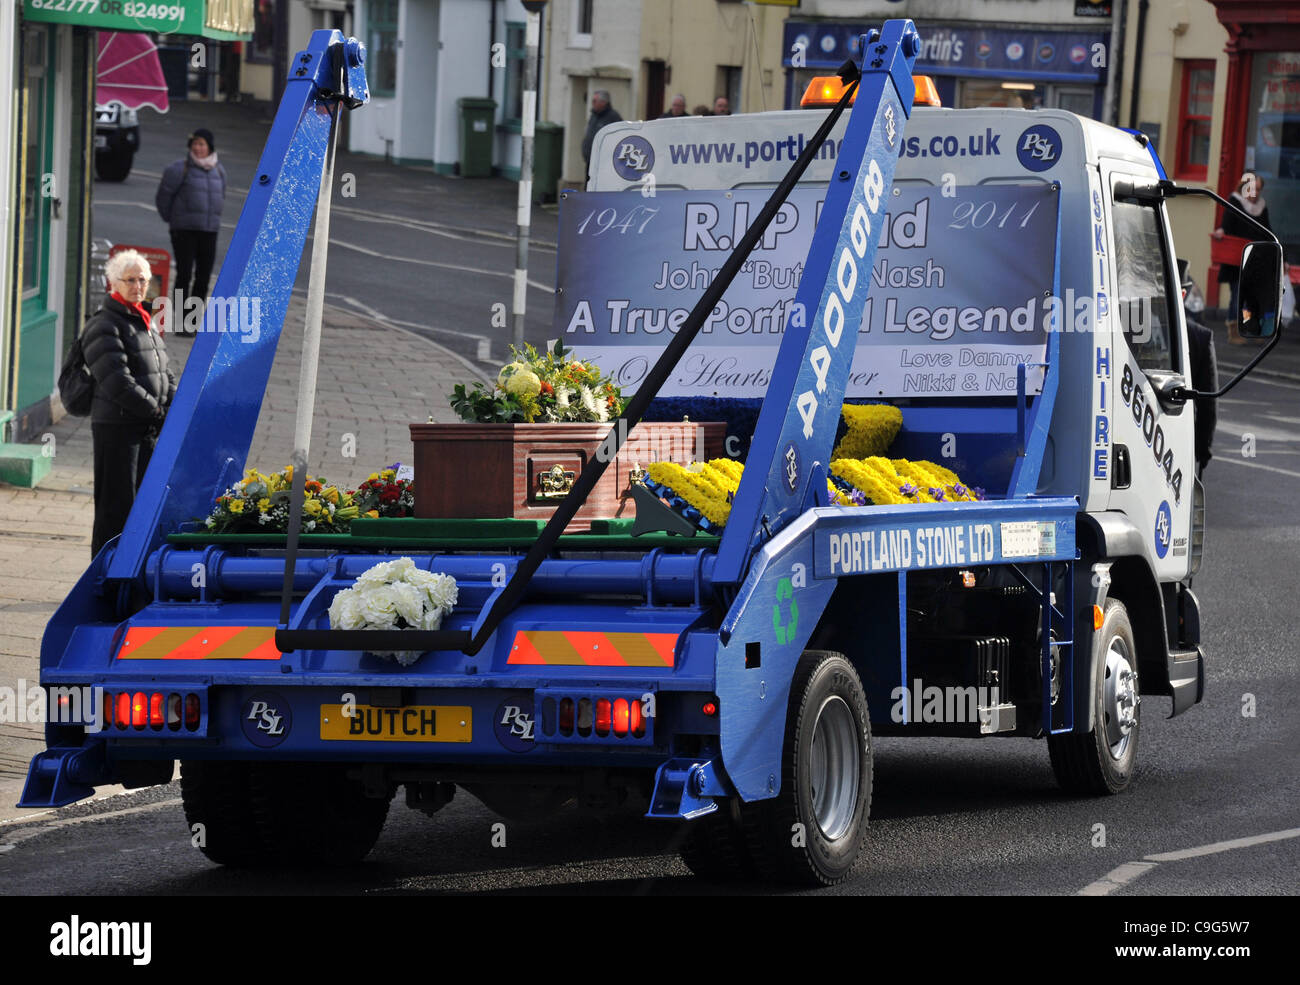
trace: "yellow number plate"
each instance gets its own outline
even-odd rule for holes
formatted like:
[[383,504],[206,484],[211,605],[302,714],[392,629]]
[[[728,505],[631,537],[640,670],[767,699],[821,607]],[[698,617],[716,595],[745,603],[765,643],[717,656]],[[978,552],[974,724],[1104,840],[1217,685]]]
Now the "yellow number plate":
[[435,706],[427,705],[387,708],[364,705],[347,706],[333,704],[321,706],[320,736],[322,740],[368,741],[454,742],[469,743],[472,738],[471,708],[467,706]]

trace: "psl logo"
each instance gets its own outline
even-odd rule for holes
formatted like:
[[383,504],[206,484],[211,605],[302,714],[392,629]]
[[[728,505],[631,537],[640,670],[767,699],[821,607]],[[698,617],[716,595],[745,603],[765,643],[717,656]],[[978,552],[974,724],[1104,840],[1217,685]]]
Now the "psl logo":
[[655,157],[653,149],[647,140],[638,136],[629,136],[618,142],[614,153],[613,164],[616,172],[622,177],[628,180],[639,180],[653,168]]
[[503,728],[508,728],[510,735],[518,738],[523,741],[533,741],[534,720],[517,705],[505,705],[500,723]]
[[265,701],[252,701],[247,717],[247,721],[256,722],[256,729],[265,733],[270,736],[280,736],[284,735],[283,717],[279,714]]
[[535,720],[531,698],[525,698],[517,701],[508,700],[499,705],[493,723],[495,735],[503,747],[514,752],[528,752],[535,748]]
[[1023,167],[1029,170],[1039,172],[1049,169],[1057,162],[1062,144],[1060,136],[1053,128],[1045,125],[1037,125],[1027,129],[1022,135],[1017,151],[1018,158]]
[[1172,519],[1171,510],[1167,501],[1162,501],[1157,511],[1155,526],[1155,546],[1158,557],[1162,559],[1168,554],[1172,533]]
[[251,696],[244,704],[241,719],[242,729],[247,739],[256,746],[267,748],[281,744],[292,727],[292,714],[290,706],[278,695],[267,691]]
[[787,446],[784,453],[784,477],[788,490],[792,494],[796,491],[799,474],[799,452],[792,441]]

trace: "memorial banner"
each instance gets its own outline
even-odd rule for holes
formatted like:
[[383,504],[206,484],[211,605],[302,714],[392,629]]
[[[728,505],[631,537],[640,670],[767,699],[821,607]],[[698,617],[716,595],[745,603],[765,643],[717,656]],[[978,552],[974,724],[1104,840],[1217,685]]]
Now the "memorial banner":
[[[949,188],[897,186],[889,197],[848,390],[849,397],[972,396],[1015,394],[1018,363],[1042,363],[1047,333],[1054,325],[1075,326],[1081,306],[1053,295],[1058,191],[1046,184]],[[628,192],[567,193],[562,200],[555,330],[580,358],[596,360],[627,392],[634,391],[770,194],[767,190],[747,191],[663,191],[651,198]],[[810,315],[795,309],[795,295],[824,195],[823,189],[795,189],[661,392],[665,396],[759,397],[765,392],[783,329]],[[1027,373],[1029,393],[1041,390],[1041,368]]]

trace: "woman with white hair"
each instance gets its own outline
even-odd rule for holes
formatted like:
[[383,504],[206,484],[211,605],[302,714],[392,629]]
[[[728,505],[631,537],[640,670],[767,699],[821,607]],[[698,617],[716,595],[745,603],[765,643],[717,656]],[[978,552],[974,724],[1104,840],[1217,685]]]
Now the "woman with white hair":
[[125,250],[110,257],[105,270],[112,290],[88,321],[82,336],[83,355],[94,379],[94,398],[91,416],[94,454],[94,488],[95,516],[91,556],[122,531],[176,388],[161,335],[152,326],[144,301],[151,274],[147,260],[135,250]]

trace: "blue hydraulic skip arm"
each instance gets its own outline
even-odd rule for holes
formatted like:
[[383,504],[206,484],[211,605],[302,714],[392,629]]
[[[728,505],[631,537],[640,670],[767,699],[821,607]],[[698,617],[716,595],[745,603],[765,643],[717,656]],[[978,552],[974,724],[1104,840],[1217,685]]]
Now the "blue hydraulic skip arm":
[[794,304],[787,322],[740,485],[721,541],[715,581],[739,583],[756,548],[810,506],[826,503],[825,476],[854,354],[876,250],[906,120],[910,115],[915,91],[910,72],[921,45],[911,20],[892,20],[867,36],[858,92]]
[[[363,45],[335,31],[314,31],[307,49],[295,56],[276,118],[215,286],[213,294],[157,446],[106,574],[109,580],[133,581],[142,575],[147,557],[180,522],[207,515],[216,496],[242,475],[319,191],[328,141],[341,104],[354,108],[368,101]],[[182,313],[172,312],[173,325]]]

